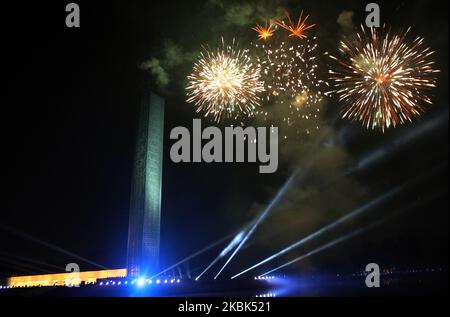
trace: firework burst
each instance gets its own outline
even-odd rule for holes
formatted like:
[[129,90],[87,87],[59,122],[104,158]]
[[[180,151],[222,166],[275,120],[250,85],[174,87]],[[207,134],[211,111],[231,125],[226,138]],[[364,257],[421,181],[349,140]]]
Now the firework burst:
[[271,23],[268,27],[267,25],[264,27],[258,24],[256,27],[252,28],[252,29],[258,33],[258,38],[261,40],[267,40],[273,36],[275,32],[275,29],[273,25]]
[[216,122],[220,122],[223,118],[232,118],[236,119],[240,116],[253,116],[256,110],[260,105],[260,95],[264,90],[264,84],[260,77],[260,69],[257,64],[252,63],[247,50],[237,50],[235,41],[230,45],[226,45],[222,39],[222,47],[213,51],[205,48],[201,54],[199,59],[195,64],[192,74],[188,76],[189,84],[187,88],[188,102],[193,103],[197,106],[197,112],[203,112],[206,117],[213,117]]
[[340,49],[343,58],[332,57],[337,63],[335,69],[330,71],[331,78],[335,83],[335,92],[344,105],[342,116],[353,121],[360,121],[367,129],[379,129],[383,130],[403,124],[422,114],[425,110],[422,103],[431,104],[432,102],[428,94],[431,89],[436,86],[436,75],[439,71],[434,69],[433,52],[428,48],[423,48],[424,38],[417,38],[409,43],[407,40],[408,31],[395,33],[385,29],[372,29],[368,35],[362,26],[362,31],[357,34],[355,40],[351,42],[341,42]]
[[[262,77],[265,83],[263,98],[266,103],[277,105],[277,110],[281,115],[282,121],[290,127],[296,125],[298,134],[303,128],[308,134],[313,129],[319,129],[317,122],[312,122],[319,119],[321,102],[325,95],[321,92],[327,83],[319,79],[317,74],[318,68],[316,51],[318,46],[314,37],[301,42],[295,41],[284,41],[265,44],[256,44],[257,53],[257,63],[261,71]],[[262,114],[268,120],[276,115],[262,107],[257,114]]]
[[290,32],[289,36],[292,37],[296,37],[302,39],[303,39],[307,38],[306,31],[316,26],[316,24],[308,24],[307,21],[309,17],[309,15],[307,15],[304,19],[303,16],[303,11],[302,11],[298,20],[297,24],[294,24],[289,14],[287,15],[288,21],[290,23],[286,23],[284,20],[280,20],[276,22],[278,26],[279,26]]

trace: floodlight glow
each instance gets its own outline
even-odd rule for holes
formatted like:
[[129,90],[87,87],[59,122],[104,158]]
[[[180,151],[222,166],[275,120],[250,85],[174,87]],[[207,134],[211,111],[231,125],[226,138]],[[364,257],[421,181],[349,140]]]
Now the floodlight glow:
[[244,238],[245,230],[244,230],[240,232],[234,237],[234,238],[222,251],[202,272],[195,278],[195,281],[197,281],[213,266],[222,258],[225,256],[235,248],[242,240]]
[[145,279],[143,278],[139,278],[137,281],[137,285],[140,287],[144,286],[145,284]]
[[408,206],[399,211],[400,212],[395,213],[389,217],[382,219],[372,224],[360,229],[355,230],[343,237],[336,239],[329,243],[312,251],[289,262],[267,272],[259,276],[264,276],[271,273],[290,265],[296,262],[298,262],[310,256],[314,255],[318,253],[334,246],[358,235],[363,233],[368,230],[385,222],[391,218],[395,216],[405,212],[417,204],[413,203]]
[[447,123],[448,123],[448,108],[445,114],[440,114],[432,119],[419,124],[413,128],[407,130],[402,134],[389,143],[373,151],[368,154],[362,159],[360,161],[355,169],[365,169],[374,163],[395,152],[401,149],[401,147],[416,140],[417,138],[430,133],[437,128],[438,128]]
[[222,257],[224,256],[233,250],[235,246],[236,246],[241,242],[244,237],[245,231],[243,231],[236,235],[235,237],[227,247],[221,252],[220,257]]
[[64,254],[90,264],[99,268],[102,270],[108,270],[108,268],[104,266],[94,262],[86,258],[80,256],[74,253],[62,248],[58,246],[39,239],[28,234],[11,227],[6,226],[2,224],[0,224],[0,228],[12,234],[34,242],[43,246]]
[[151,277],[152,279],[157,277],[161,275],[186,262],[192,259],[217,246],[233,236],[237,232],[233,232],[233,233],[226,236],[214,242],[200,250],[193,254],[187,257],[171,266],[167,268],[155,275]]
[[381,203],[395,195],[400,192],[404,185],[402,185],[393,189],[387,193],[380,196],[370,202],[350,213],[340,218],[334,222],[324,227],[302,239],[280,251],[263,260],[249,268],[233,276],[231,279],[234,279],[256,268],[281,256],[305,244],[335,228],[339,225],[367,212],[377,205]]
[[293,181],[296,177],[299,171],[295,171],[289,178],[277,193],[275,197],[260,215],[242,240],[220,270],[213,279],[217,279],[218,277],[226,267],[240,250],[247,241],[252,235],[259,225],[269,214],[282,197],[290,187]]
[[352,238],[365,232],[371,227],[380,223],[375,223],[377,224],[372,225],[362,228],[356,230],[340,238],[336,239],[331,242],[324,245],[310,252],[286,263],[260,275],[264,277],[269,274],[279,270],[292,264],[300,261],[308,257],[312,256],[316,254],[332,247],[336,245]]

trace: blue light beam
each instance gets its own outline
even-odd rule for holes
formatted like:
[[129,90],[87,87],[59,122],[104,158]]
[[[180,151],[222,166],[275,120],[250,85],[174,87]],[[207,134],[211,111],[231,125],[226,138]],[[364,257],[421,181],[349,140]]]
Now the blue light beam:
[[278,192],[274,198],[254,223],[250,229],[242,240],[233,252],[226,262],[213,279],[217,279],[222,272],[240,250],[247,241],[252,235],[261,222],[269,215],[275,205],[277,205],[280,200],[289,188],[296,177],[298,173],[298,170],[293,173]]

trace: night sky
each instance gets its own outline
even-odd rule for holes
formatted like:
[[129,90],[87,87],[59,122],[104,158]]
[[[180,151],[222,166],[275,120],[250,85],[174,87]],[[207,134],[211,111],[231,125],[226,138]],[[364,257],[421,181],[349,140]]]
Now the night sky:
[[[165,146],[162,214],[162,264],[169,265],[248,223],[266,205],[294,169],[305,165],[307,159],[318,159],[300,190],[294,188],[233,263],[227,273],[233,273],[292,243],[342,215],[415,177],[420,177],[393,199],[376,208],[368,222],[411,205],[407,211],[357,239],[336,247],[293,268],[329,271],[359,271],[369,262],[409,267],[448,267],[448,59],[448,2],[417,1],[378,1],[382,11],[382,22],[394,27],[412,27],[412,34],[425,37],[427,45],[436,51],[435,58],[439,69],[438,86],[433,92],[434,105],[429,107],[427,113],[413,122],[387,132],[369,131],[343,120],[331,121],[340,106],[333,97],[326,102],[328,124],[334,132],[332,150],[311,147],[312,141],[290,139],[280,145],[280,170],[272,175],[259,175],[257,165],[195,164],[176,165],[170,161],[170,130],[176,126],[191,127],[193,118],[201,117],[185,99],[185,79],[192,67],[192,56],[199,54],[202,44],[214,45],[223,36],[229,39],[236,37],[242,45],[256,40],[250,27],[273,8],[286,8],[295,15],[304,9],[318,25],[316,30],[321,51],[336,52],[344,29],[336,22],[342,11],[354,11],[353,23],[356,27],[365,21],[365,1],[240,1],[250,8],[260,7],[254,14],[242,15],[236,1],[173,1],[77,1],[81,9],[81,29],[69,29],[64,26],[66,1],[36,1],[31,4],[6,3],[1,20],[4,90],[2,94],[3,195],[0,219],[0,275],[5,276],[53,271],[57,269],[26,261],[22,258],[48,263],[63,269],[67,263],[78,262],[84,271],[97,267],[45,247],[19,234],[24,233],[58,246],[109,268],[125,267],[127,229],[139,92],[146,84],[166,99]],[[326,179],[331,179],[369,153],[384,148],[384,158],[329,187],[323,186]],[[156,58],[165,66],[170,65],[167,49],[172,44],[182,55],[181,61],[166,69],[170,81],[162,86],[156,73],[140,69],[144,62]],[[216,249],[189,263],[193,272],[213,259],[220,250]],[[296,198],[310,191],[314,197],[303,205],[296,204]],[[204,118],[203,125],[214,124]]]

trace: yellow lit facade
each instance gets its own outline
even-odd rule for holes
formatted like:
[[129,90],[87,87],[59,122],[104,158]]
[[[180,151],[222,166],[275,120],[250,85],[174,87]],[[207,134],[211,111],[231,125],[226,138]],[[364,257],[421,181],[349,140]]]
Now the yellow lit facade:
[[8,280],[8,286],[13,287],[40,287],[63,286],[69,286],[78,285],[82,283],[89,284],[94,284],[98,279],[119,278],[123,278],[127,276],[127,269],[119,269],[115,270],[90,271],[86,272],[77,272],[54,274],[10,277]]

